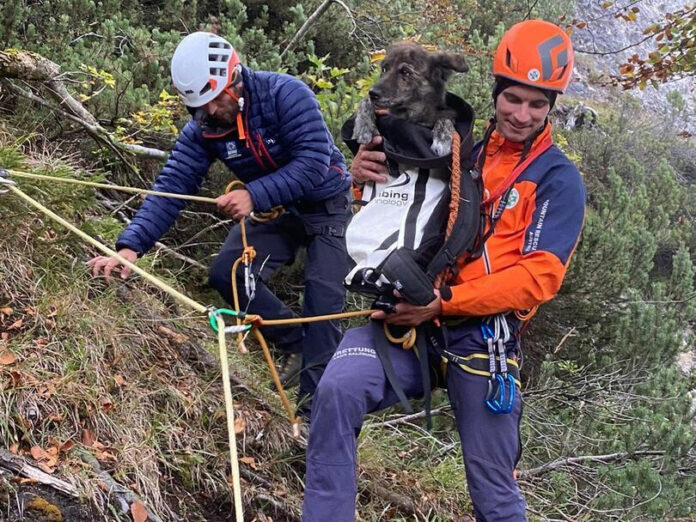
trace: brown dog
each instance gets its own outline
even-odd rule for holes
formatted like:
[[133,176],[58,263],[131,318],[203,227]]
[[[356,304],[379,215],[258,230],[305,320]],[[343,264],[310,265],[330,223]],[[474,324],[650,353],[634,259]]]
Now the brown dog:
[[433,128],[433,139],[431,150],[440,157],[451,152],[451,140],[454,129],[453,120],[455,113],[445,104],[446,83],[453,72],[467,72],[468,67],[461,55],[444,52],[429,52],[416,43],[402,42],[391,47],[382,63],[382,69],[378,82],[369,90],[369,96],[360,102],[357,112],[353,136],[359,143],[367,143],[378,133],[375,114],[388,113],[396,117]]

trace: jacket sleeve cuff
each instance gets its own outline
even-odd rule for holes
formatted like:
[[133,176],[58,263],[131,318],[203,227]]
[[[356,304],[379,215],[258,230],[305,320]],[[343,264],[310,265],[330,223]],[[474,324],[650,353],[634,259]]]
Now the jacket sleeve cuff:
[[450,301],[452,297],[452,290],[450,286],[446,285],[444,285],[439,289],[440,293],[440,296],[442,301]]
[[143,257],[144,253],[141,248],[137,247],[137,246],[130,243],[119,240],[118,239],[115,245],[115,249],[117,252],[122,249],[127,248],[132,250],[136,252],[138,256],[138,258]]
[[461,315],[458,311],[456,306],[455,301],[452,300],[453,296],[453,292],[451,286],[445,285],[440,288],[441,306],[441,312],[443,316],[452,315]]
[[246,184],[244,188],[247,190],[250,195],[253,205],[253,210],[259,212],[268,211],[273,206],[268,198],[264,197],[265,189],[262,184],[256,180]]

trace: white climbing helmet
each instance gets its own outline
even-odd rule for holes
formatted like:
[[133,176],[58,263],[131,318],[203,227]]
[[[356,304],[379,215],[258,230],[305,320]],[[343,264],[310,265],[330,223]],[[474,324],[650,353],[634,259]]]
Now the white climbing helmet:
[[220,36],[207,32],[196,32],[187,36],[180,42],[175,51],[171,63],[171,75],[174,87],[186,105],[194,108],[201,107],[215,98],[233,82],[240,63],[238,54],[229,42]]

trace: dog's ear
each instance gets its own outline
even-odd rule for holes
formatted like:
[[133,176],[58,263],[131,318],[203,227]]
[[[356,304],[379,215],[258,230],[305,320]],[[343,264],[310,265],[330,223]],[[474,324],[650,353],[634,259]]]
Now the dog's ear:
[[445,81],[450,77],[453,72],[467,72],[469,68],[463,56],[459,54],[444,52],[435,52],[431,54],[431,63],[434,68],[440,70]]

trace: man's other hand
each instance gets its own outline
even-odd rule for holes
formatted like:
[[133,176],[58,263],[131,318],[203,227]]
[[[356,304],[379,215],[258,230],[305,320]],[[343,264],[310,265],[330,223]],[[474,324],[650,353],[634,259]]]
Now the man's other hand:
[[235,219],[239,220],[244,217],[249,215],[253,210],[253,203],[250,195],[248,191],[243,189],[233,190],[218,197],[216,200],[217,207],[219,211]]
[[380,149],[382,142],[382,136],[375,136],[369,143],[361,145],[351,165],[350,171],[356,183],[364,183],[368,181],[382,182],[386,182],[387,178],[387,174],[386,155]]
[[[119,269],[121,279],[127,279],[133,271],[116,257],[106,256],[96,256],[85,263],[92,268],[92,276],[97,278],[102,270],[107,283],[111,281],[111,274],[114,269]],[[134,264],[138,257],[137,251],[127,248],[123,248],[118,251],[119,255]]]
[[388,324],[415,327],[425,322],[440,316],[442,312],[441,298],[438,290],[434,290],[435,299],[425,306],[418,306],[405,302],[400,302],[396,304],[396,312],[388,314],[382,311],[375,312],[371,316],[372,319],[384,320]]

